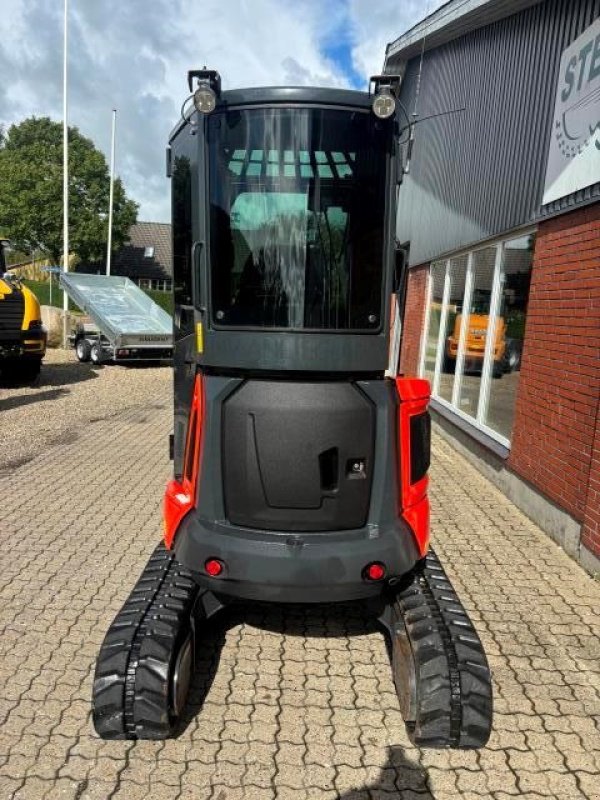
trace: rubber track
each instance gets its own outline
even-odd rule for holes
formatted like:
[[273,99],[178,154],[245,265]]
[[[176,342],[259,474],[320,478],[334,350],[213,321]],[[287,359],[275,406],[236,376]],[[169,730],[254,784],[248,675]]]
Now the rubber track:
[[492,697],[491,675],[483,647],[476,631],[434,552],[430,551],[422,570],[417,573],[412,583],[396,597],[396,615],[402,618],[411,645],[414,661],[417,697],[417,710],[415,722],[406,726],[413,744],[425,747],[466,749],[483,747],[488,741],[491,729],[493,704]]
[[170,710],[170,675],[175,654],[190,630],[190,618],[199,590],[188,571],[178,563],[161,543],[154,551],[136,585],[107,632],[97,660],[93,689],[93,721],[97,733],[104,739],[164,739],[173,733],[173,722]]

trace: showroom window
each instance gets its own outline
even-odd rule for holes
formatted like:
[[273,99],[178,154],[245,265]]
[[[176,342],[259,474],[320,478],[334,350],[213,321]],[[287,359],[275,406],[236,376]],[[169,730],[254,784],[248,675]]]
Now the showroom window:
[[529,233],[431,263],[429,291],[421,358],[421,374],[431,382],[433,398],[509,448],[513,424],[527,308],[535,234]]

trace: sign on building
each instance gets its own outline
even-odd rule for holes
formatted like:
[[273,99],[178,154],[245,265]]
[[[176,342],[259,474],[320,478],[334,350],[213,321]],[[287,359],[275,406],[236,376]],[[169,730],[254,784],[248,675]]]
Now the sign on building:
[[576,40],[563,52],[557,89],[543,200],[546,204],[600,181],[600,17]]

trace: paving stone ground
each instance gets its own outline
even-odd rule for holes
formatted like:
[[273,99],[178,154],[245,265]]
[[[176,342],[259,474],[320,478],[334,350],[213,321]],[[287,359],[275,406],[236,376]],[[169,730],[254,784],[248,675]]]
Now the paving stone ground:
[[145,372],[146,402],[85,425],[80,417],[64,443],[51,444],[28,463],[0,475],[0,757],[0,798],[85,800],[113,798],[171,800],[365,799],[534,798],[600,798],[600,648],[597,623],[600,587],[442,440],[435,439],[432,471],[433,537],[439,554],[483,638],[494,675],[496,720],[489,746],[480,752],[421,751],[409,745],[398,707],[383,636],[356,604],[334,608],[255,608],[216,621],[202,638],[198,668],[184,727],[179,738],[165,742],[102,742],[95,736],[90,720],[90,696],[95,657],[107,628],[159,539],[161,494],[170,471],[166,439],[171,426],[169,375],[157,368],[154,386]]

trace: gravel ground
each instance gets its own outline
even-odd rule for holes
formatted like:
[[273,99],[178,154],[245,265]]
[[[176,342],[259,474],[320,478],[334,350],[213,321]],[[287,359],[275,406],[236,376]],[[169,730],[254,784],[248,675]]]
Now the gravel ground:
[[129,408],[148,406],[148,398],[156,388],[157,401],[162,405],[165,397],[169,397],[172,372],[169,366],[111,365],[99,367],[78,362],[73,350],[49,350],[43,364],[40,377],[34,385],[15,387],[0,383],[0,474],[26,463],[52,444],[69,442],[77,437],[77,431],[91,422],[107,419]]

